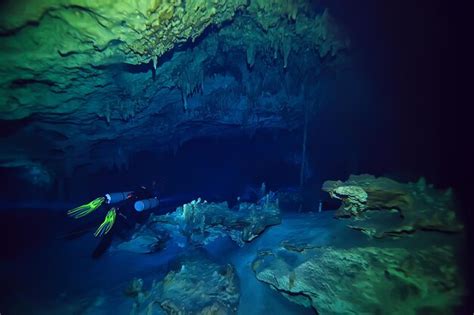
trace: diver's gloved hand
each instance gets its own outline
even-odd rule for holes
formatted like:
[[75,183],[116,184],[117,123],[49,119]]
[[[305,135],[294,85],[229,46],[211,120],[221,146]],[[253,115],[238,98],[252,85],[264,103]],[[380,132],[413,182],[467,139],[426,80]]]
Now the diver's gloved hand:
[[110,231],[112,227],[115,222],[116,216],[116,212],[115,208],[111,208],[108,212],[104,220],[94,234],[97,237],[102,236],[106,234]]
[[86,204],[70,210],[67,213],[68,215],[77,219],[87,215],[94,211],[102,205],[105,200],[105,197],[99,197]]

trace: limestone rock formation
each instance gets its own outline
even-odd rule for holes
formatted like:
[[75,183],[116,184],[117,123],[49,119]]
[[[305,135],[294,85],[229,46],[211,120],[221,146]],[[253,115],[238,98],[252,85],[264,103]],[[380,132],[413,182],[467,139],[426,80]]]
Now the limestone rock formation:
[[343,207],[344,211],[352,215],[356,215],[366,210],[367,206],[366,206],[368,194],[359,186],[340,186],[335,189],[329,192],[332,198],[336,198],[342,200],[344,204]]
[[200,244],[207,244],[211,242],[215,239],[222,236],[228,236],[240,246],[251,241],[260,234],[268,227],[274,225],[281,223],[280,211],[278,205],[278,201],[271,192],[263,198],[258,204],[248,203],[240,203],[237,209],[229,209],[227,202],[217,203],[209,203],[200,199],[191,202],[180,207],[174,212],[169,214],[151,217],[149,225],[153,225],[160,229],[166,229],[172,234],[179,233],[187,238],[191,243]]
[[151,230],[147,225],[141,227],[138,231],[134,233],[130,240],[118,244],[112,249],[118,251],[125,251],[142,254],[147,254],[159,251],[165,247],[170,237],[168,232],[164,230]]
[[259,0],[187,1],[159,1],[11,0],[1,5],[0,26],[0,116],[5,131],[0,136],[0,167],[17,167],[11,161],[21,161],[26,165],[35,164],[62,179],[107,167],[121,169],[127,168],[130,156],[146,147],[164,150],[195,137],[216,135],[235,130],[252,133],[259,128],[276,128],[293,129],[301,125],[303,84],[310,91],[316,80],[325,81],[324,76],[318,76],[325,69],[335,69],[345,60],[344,53],[349,47],[348,37],[326,7],[310,5],[308,1]]
[[236,314],[240,295],[239,289],[238,278],[232,265],[219,265],[208,260],[204,259],[184,260],[179,270],[169,272],[161,282],[154,282],[148,290],[139,279],[132,280],[127,294],[135,299],[132,314],[199,314],[203,315],[218,314]]
[[241,246],[257,237],[266,229],[281,222],[281,216],[278,201],[273,193],[269,193],[262,198],[259,203],[240,203],[237,208],[229,209],[227,202],[211,203],[198,199],[177,208],[174,212],[163,215],[151,215],[146,223],[139,227],[133,234],[129,240],[118,243],[111,248],[115,251],[124,251],[141,254],[147,254],[159,251],[165,248],[170,240],[182,247],[188,244],[193,245],[208,245],[218,238],[227,236]]
[[[361,230],[370,235],[379,237],[389,234],[411,233],[419,229],[426,230],[434,230],[446,232],[456,232],[462,230],[462,225],[456,218],[455,206],[451,190],[441,192],[429,185],[422,179],[416,183],[400,183],[388,178],[381,177],[377,178],[370,175],[351,175],[346,182],[338,181],[328,181],[324,182],[322,189],[335,198],[341,199],[343,203],[336,214],[339,217],[356,217],[351,222],[351,227]],[[397,215],[401,221],[394,217],[394,210]]]
[[453,248],[446,246],[434,246],[419,250],[411,250],[395,247],[355,247],[347,249],[327,247],[316,247],[309,245],[286,245],[282,248],[261,252],[252,265],[258,279],[266,283],[292,301],[314,309],[320,314],[421,314],[445,314],[452,313],[454,307],[459,304],[462,294],[462,284],[454,261]]

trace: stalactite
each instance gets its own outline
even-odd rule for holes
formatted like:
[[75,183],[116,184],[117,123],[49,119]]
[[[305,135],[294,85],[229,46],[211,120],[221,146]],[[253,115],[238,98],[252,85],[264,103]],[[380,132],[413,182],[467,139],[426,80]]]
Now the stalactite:
[[284,61],[284,67],[286,70],[288,63],[288,58],[291,51],[291,37],[287,35],[284,35],[282,39],[282,53]]
[[254,44],[250,44],[247,48],[246,54],[247,58],[247,62],[250,68],[252,68],[255,62],[256,51],[255,46]]
[[104,116],[106,119],[107,124],[110,124],[111,120],[111,111],[110,104],[107,104],[104,112]]
[[305,103],[305,115],[304,128],[302,146],[302,157],[300,175],[300,187],[302,188],[304,184],[304,173],[306,158],[306,149],[307,139],[308,119],[308,107]]
[[176,85],[181,91],[184,109],[186,111],[188,108],[188,102],[187,98],[195,93],[203,90],[204,72],[202,66],[202,61],[193,60],[190,64],[184,64],[179,75]]
[[182,91],[182,95],[184,110],[186,111],[188,107],[187,100],[187,93],[184,91]]
[[273,57],[275,59],[279,58],[278,57],[279,45],[278,41],[274,40],[272,40]]

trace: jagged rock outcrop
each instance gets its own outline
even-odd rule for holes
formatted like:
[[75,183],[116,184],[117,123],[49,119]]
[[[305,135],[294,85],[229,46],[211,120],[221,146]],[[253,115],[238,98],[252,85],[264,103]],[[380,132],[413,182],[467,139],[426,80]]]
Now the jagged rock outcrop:
[[163,215],[151,215],[146,223],[137,230],[128,241],[122,242],[114,246],[114,250],[145,254],[155,252],[164,248],[170,240],[183,247],[187,245],[206,245],[221,237],[227,236],[241,246],[257,237],[266,229],[281,222],[281,216],[278,201],[272,192],[261,199],[259,203],[240,203],[236,208],[230,209],[227,202],[211,203],[198,199],[177,208],[174,212]]
[[180,207],[174,212],[169,214],[157,216],[152,216],[149,221],[151,225],[157,225],[158,228],[168,230],[173,234],[179,233],[187,238],[191,243],[198,244],[207,244],[219,237],[228,236],[240,246],[251,241],[259,235],[267,228],[273,225],[278,225],[281,221],[281,217],[277,199],[270,193],[261,199],[259,203],[240,203],[236,209],[229,209],[227,202],[217,203],[209,203],[200,199],[191,202]]
[[398,235],[402,233],[410,233],[419,229],[424,230],[433,230],[445,232],[456,232],[461,231],[463,227],[456,217],[456,211],[452,193],[449,189],[443,192],[437,190],[431,185],[427,185],[424,179],[420,179],[417,183],[400,183],[388,178],[381,177],[377,178],[370,175],[351,175],[347,181],[328,181],[324,182],[322,189],[330,194],[333,198],[341,199],[343,203],[336,213],[337,217],[355,217],[351,222],[350,227],[360,230],[371,236],[381,237],[385,235]]
[[199,314],[203,315],[212,314],[236,314],[240,295],[239,289],[238,278],[232,265],[219,265],[206,259],[183,260],[179,270],[169,272],[161,282],[153,282],[148,290],[144,284],[142,279],[133,279],[126,293],[135,299],[134,305],[131,314]]
[[322,69],[336,69],[349,45],[349,40],[327,8],[309,5],[306,1],[250,1],[236,0],[214,1],[105,1],[95,2],[80,0],[28,1],[22,0],[3,3],[0,18],[0,118],[5,130],[0,137],[0,144],[5,150],[0,153],[0,167],[13,167],[10,161],[21,160],[28,164],[35,163],[59,177],[66,177],[106,167],[126,169],[130,155],[145,148],[153,147],[157,150],[166,150],[194,137],[230,133],[235,130],[252,133],[259,128],[295,129],[302,123],[302,103],[303,84],[311,90]]
[[368,196],[365,190],[358,186],[348,185],[343,185],[329,191],[332,198],[339,199],[343,201],[342,211],[340,211],[340,216],[347,215],[357,215],[363,211],[367,210],[367,200]]
[[317,247],[306,244],[292,245],[286,244],[282,248],[261,252],[252,265],[258,279],[266,283],[293,302],[314,308],[320,314],[418,314],[422,313],[437,314],[445,314],[452,313],[455,306],[459,305],[462,295],[462,283],[456,266],[452,246],[433,246],[417,250],[395,247],[359,247],[347,248]]

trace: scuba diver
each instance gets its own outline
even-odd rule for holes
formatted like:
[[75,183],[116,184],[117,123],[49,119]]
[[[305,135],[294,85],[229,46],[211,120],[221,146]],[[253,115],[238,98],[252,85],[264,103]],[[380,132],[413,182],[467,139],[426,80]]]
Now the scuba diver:
[[78,219],[83,217],[95,211],[105,203],[109,209],[107,212],[103,221],[95,231],[94,236],[99,237],[106,235],[111,231],[117,220],[117,216],[121,217],[124,224],[129,228],[133,228],[134,224],[131,223],[143,222],[146,218],[143,214],[143,211],[156,208],[159,204],[158,194],[154,191],[150,191],[146,187],[142,186],[134,191],[124,192],[109,193],[103,196],[97,198],[88,203],[67,211],[68,216]]

